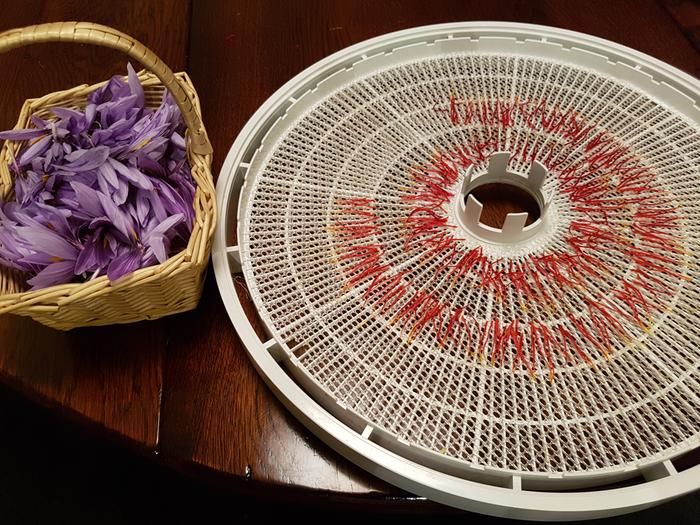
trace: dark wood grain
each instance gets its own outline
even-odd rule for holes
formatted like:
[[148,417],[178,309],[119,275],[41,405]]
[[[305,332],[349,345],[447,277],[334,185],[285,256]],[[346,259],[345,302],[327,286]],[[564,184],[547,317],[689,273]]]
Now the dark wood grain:
[[[165,323],[141,323],[128,328],[108,327],[61,333],[42,326],[28,319],[5,315],[0,317],[0,379],[18,388],[34,399],[59,409],[67,415],[91,422],[147,450],[156,450],[165,343]],[[170,27],[185,28],[189,17],[189,4],[185,1],[169,1],[167,10],[161,10],[163,3],[157,0],[140,2],[123,1],[97,2],[88,0],[73,2],[49,1],[8,2],[3,5],[0,30],[43,22],[67,20],[84,20],[107,24],[125,31],[142,40],[175,69],[184,69],[186,60],[187,32],[182,29],[171,31]],[[0,56],[0,69],[3,73],[3,88],[0,92],[0,128],[13,127],[24,99],[85,83],[94,83],[125,72],[125,57],[113,51],[97,47],[65,44],[26,47]]]
[[[392,502],[391,507],[415,500],[355,467],[312,436],[279,404],[256,373],[229,322],[211,274],[198,310],[147,324],[58,333],[24,319],[0,315],[0,380],[61,411],[135,443],[177,468],[241,487],[287,489],[294,497],[326,491],[342,504]],[[175,70],[187,68],[199,93],[205,122],[215,151],[214,170],[217,174],[226,153],[241,127],[266,98],[295,74],[336,50],[383,33],[433,23],[475,20],[506,20],[544,24],[585,32],[631,46],[698,76],[700,61],[696,39],[695,3],[680,0],[568,1],[557,0],[487,1],[440,0],[384,1],[344,1],[208,0],[90,1],[69,2],[32,0],[3,6],[0,29],[44,21],[82,19],[108,24],[133,35],[153,49]],[[5,89],[0,90],[0,127],[12,126],[23,99],[85,82],[95,82],[124,71],[124,59],[114,52],[82,46],[44,46],[24,49],[0,57]],[[241,279],[237,291],[245,298],[245,286]]]
[[683,33],[691,42],[697,51],[700,52],[700,3],[696,0],[662,0],[661,2],[674,20]]

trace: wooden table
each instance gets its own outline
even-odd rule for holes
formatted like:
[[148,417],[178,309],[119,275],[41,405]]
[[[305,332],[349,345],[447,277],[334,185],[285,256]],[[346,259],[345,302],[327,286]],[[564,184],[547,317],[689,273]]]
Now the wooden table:
[[[286,412],[255,372],[225,312],[211,272],[198,310],[153,322],[59,333],[23,318],[0,315],[0,380],[39,402],[181,470],[241,488],[276,487],[267,494],[297,498],[326,493],[325,501],[371,504],[397,509],[406,505],[426,511],[438,507],[411,497],[359,469],[318,441]],[[175,70],[188,70],[200,96],[205,122],[215,150],[214,173],[218,173],[224,156],[240,129],[260,104],[289,78],[327,55],[349,45],[380,34],[419,25],[468,20],[508,20],[550,25],[585,32],[633,47],[700,77],[700,5],[690,1],[592,0],[588,2],[552,0],[504,1],[369,1],[151,0],[74,1],[32,0],[3,5],[0,29],[58,20],[86,20],[110,25],[137,37]],[[84,83],[92,83],[125,71],[124,58],[113,51],[84,46],[54,45],[19,49],[0,57],[4,88],[0,92],[0,129],[12,128],[23,99]]]

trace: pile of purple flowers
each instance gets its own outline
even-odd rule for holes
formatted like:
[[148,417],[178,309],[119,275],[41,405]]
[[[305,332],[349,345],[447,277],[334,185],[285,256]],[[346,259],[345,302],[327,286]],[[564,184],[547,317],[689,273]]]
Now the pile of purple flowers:
[[195,189],[189,166],[180,112],[167,91],[160,106],[155,110],[145,107],[144,91],[133,68],[128,65],[128,83],[116,75],[104,86],[90,95],[84,111],[65,108],[52,108],[55,121],[32,117],[35,128],[2,132],[0,139],[28,140],[10,168],[14,174],[14,200],[0,203],[0,264],[26,273],[32,290],[72,282],[81,282],[106,274],[110,280],[115,280],[135,270],[162,262],[185,247],[189,239],[194,219],[193,205]]

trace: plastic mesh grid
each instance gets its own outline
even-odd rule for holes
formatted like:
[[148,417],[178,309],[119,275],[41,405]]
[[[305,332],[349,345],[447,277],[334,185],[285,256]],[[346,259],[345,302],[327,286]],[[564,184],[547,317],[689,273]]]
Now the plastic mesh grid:
[[[634,88],[572,65],[521,56],[457,54],[393,66],[342,87],[304,114],[274,146],[255,176],[243,221],[242,255],[248,285],[262,315],[293,353],[292,361],[334,400],[375,426],[439,454],[489,467],[535,472],[585,471],[614,467],[654,457],[698,438],[700,433],[698,293],[695,259],[699,214],[696,185],[700,161],[700,133],[685,119]],[[466,164],[483,173],[491,152],[512,151],[511,169],[525,173],[533,157],[551,168],[543,189],[552,199],[550,229],[524,244],[509,249],[485,244],[456,229],[449,196],[441,204],[440,222],[422,230],[408,219],[427,216],[420,192],[454,194]],[[572,230],[582,224],[620,233],[585,246],[593,268],[534,265],[553,254],[572,256]],[[666,222],[643,234],[640,216],[656,209]],[[581,187],[606,180],[608,192],[593,200]],[[441,176],[438,190],[421,182],[431,170]],[[480,262],[459,267],[460,258],[477,250]],[[525,274],[525,285],[513,278],[514,265],[538,274]],[[373,274],[361,275],[370,248]],[[590,306],[603,303],[612,321]],[[554,339],[545,353],[543,330]],[[634,290],[623,285],[638,282]]]

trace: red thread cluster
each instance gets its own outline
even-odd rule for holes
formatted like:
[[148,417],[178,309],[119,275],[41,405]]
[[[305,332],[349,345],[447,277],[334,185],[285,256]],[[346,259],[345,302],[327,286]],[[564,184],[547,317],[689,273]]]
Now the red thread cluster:
[[[489,130],[484,139],[436,153],[427,163],[408,169],[409,186],[401,191],[406,213],[400,223],[405,254],[422,254],[424,260],[433,261],[429,283],[418,284],[410,267],[398,271],[381,240],[385,225],[372,198],[336,198],[334,222],[331,227],[346,281],[345,288],[364,287],[361,297],[378,314],[403,331],[410,343],[420,336],[499,366],[524,367],[535,379],[538,368],[546,368],[551,381],[558,366],[582,361],[595,368],[596,353],[607,359],[618,345],[631,342],[639,331],[651,329],[653,317],[667,307],[681,280],[687,279],[682,270],[685,253],[681,244],[680,217],[669,195],[657,187],[655,174],[628,148],[571,109],[565,111],[544,101],[467,101],[452,97],[446,107],[434,106],[435,113],[448,115],[452,125],[479,125]],[[448,207],[453,205],[456,186],[467,167],[482,164],[500,147],[498,130],[516,127],[533,130],[534,139],[523,141],[512,153],[512,159],[526,164],[536,159],[545,164],[556,182],[554,191],[567,199],[572,217],[563,236],[562,247],[511,259],[489,257],[480,246],[470,248],[449,221]],[[442,283],[448,282],[450,291],[468,281],[481,291],[492,295],[500,315],[478,316],[473,304],[454,304]],[[611,274],[610,257],[631,268],[623,275]],[[510,301],[518,307],[505,308]]]

